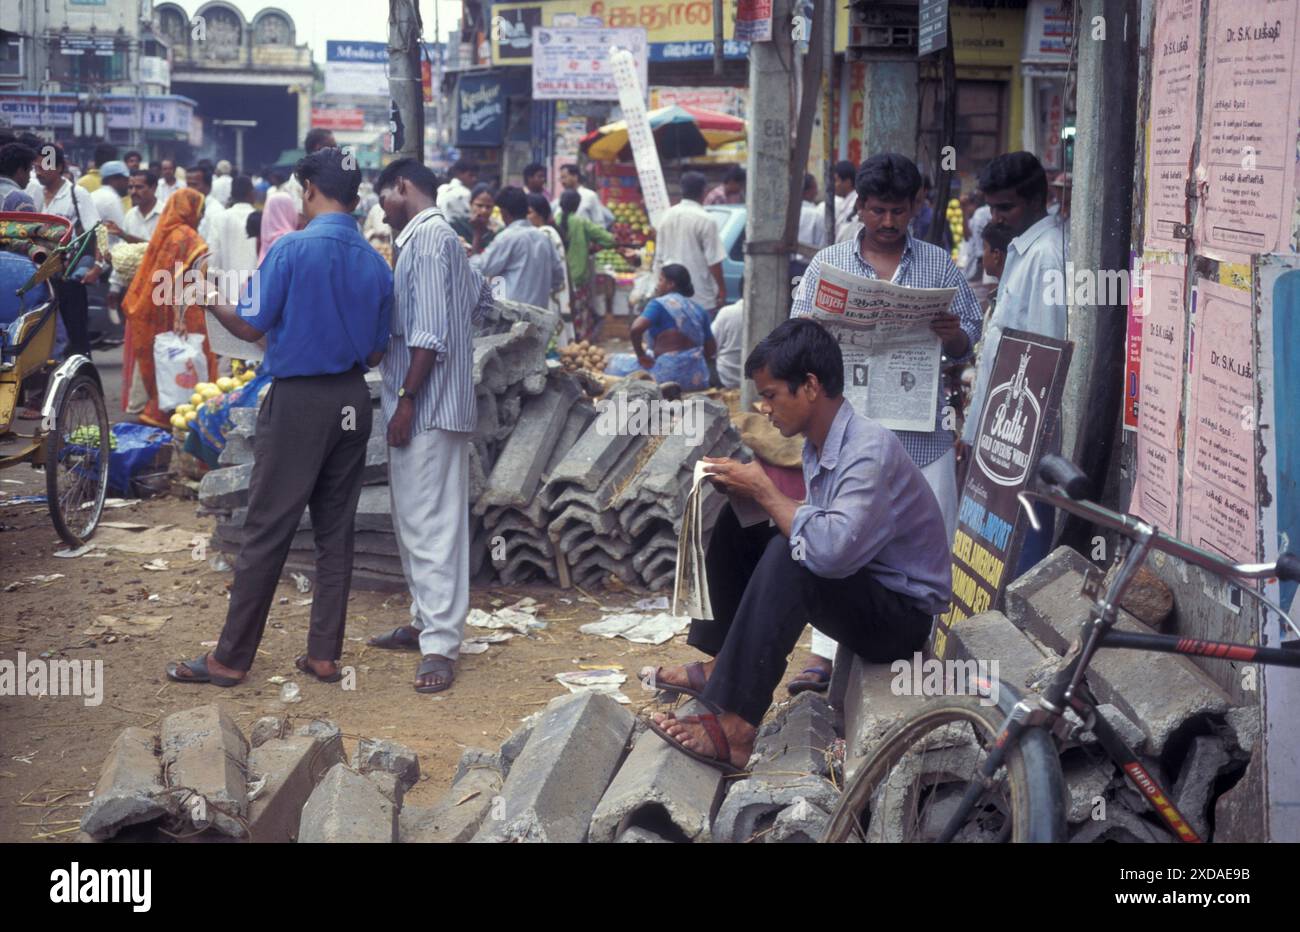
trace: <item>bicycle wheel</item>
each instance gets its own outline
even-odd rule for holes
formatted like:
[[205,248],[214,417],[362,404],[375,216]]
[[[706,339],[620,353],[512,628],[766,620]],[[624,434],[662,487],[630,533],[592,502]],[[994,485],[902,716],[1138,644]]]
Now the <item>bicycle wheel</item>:
[[[860,765],[829,821],[823,842],[935,842],[970,784],[976,776],[1015,698],[995,706],[983,705],[977,696],[953,696],[931,699],[921,711],[886,734],[876,751]],[[1027,729],[1016,747],[1010,748],[990,787],[980,797],[954,840],[960,842],[1057,842],[1065,837],[1065,787],[1057,753],[1049,734],[1040,728]]]
[[83,372],[75,376],[61,394],[45,439],[45,465],[48,505],[56,531],[65,542],[74,547],[84,544],[93,533],[99,521],[107,491],[111,438],[110,426],[103,394],[95,379]]

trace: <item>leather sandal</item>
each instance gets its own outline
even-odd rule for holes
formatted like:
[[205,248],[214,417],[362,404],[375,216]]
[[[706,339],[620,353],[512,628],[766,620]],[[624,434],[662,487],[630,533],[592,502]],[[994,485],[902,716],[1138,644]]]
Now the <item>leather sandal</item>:
[[715,754],[710,755],[688,748],[653,720],[646,720],[647,727],[680,752],[698,761],[729,775],[736,775],[744,773],[743,769],[731,763],[731,751],[730,744],[716,714],[711,712],[695,715],[689,715],[678,718],[674,716],[675,720],[683,724],[692,725],[698,724],[703,727],[713,746]]
[[642,681],[645,688],[659,690],[654,700],[661,702],[673,702],[683,696],[702,700],[702,694],[707,684],[707,676],[704,671],[702,662],[691,662],[683,665],[690,685],[686,686],[664,682],[659,679],[663,667],[657,667],[652,670],[647,669],[642,671]]
[[[787,685],[787,690],[790,695],[796,695],[802,692],[811,691],[822,693],[828,691],[831,675],[825,667],[811,666],[803,670],[799,676],[791,680]],[[805,678],[802,674],[813,674],[813,678]]]
[[[233,678],[219,675],[211,672],[208,668],[208,655],[205,654],[198,658],[169,663],[166,669],[166,674],[170,680],[181,683],[196,684],[210,684],[225,688],[236,686],[242,682],[242,678]],[[183,675],[178,672],[183,668],[189,672]]]
[[314,678],[323,683],[336,683],[343,679],[343,673],[337,667],[333,674],[323,676],[315,672],[310,664],[308,655],[304,654],[297,657],[294,662],[295,667],[301,672]]
[[427,655],[422,658],[416,674],[417,681],[429,674],[441,673],[445,674],[444,682],[434,685],[416,685],[414,688],[416,692],[425,694],[441,692],[449,688],[454,681],[454,675],[455,663],[448,658],[437,655]]
[[392,650],[419,650],[419,635],[411,632],[410,627],[406,625],[401,625],[386,634],[378,635],[368,639],[367,644],[376,648]]

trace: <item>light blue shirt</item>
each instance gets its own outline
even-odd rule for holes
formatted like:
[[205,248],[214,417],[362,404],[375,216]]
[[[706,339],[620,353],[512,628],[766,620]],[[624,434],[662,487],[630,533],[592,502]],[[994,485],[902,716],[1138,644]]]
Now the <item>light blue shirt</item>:
[[999,280],[995,306],[989,321],[980,353],[970,407],[967,413],[963,434],[966,443],[974,445],[1002,332],[1008,329],[1017,329],[1061,340],[1066,338],[1068,305],[1065,296],[1069,283],[1065,281],[1065,249],[1062,224],[1058,216],[1047,215],[1013,240],[1008,247],[1003,274]]
[[883,587],[912,599],[923,613],[939,614],[947,610],[951,597],[951,556],[942,513],[929,483],[892,431],[861,415],[845,400],[834,418],[820,453],[809,440],[804,443],[802,468],[808,499],[795,511],[790,538],[791,554],[815,575],[835,579],[848,577],[865,566]]
[[526,220],[520,219],[513,222],[497,234],[484,252],[470,259],[471,264],[485,279],[502,278],[502,288],[499,297],[545,309],[549,307],[551,294],[565,286],[565,270],[564,263],[551,241],[540,229],[534,227]]
[[437,358],[426,382],[414,395],[413,433],[429,429],[468,432],[475,430],[476,408],[473,380],[473,329],[492,303],[491,291],[481,275],[472,268],[456,233],[440,210],[429,207],[412,218],[395,240],[394,308],[389,345],[382,364],[383,386],[381,402],[386,421],[392,416],[397,404],[396,394],[409,373],[411,349],[433,349]]

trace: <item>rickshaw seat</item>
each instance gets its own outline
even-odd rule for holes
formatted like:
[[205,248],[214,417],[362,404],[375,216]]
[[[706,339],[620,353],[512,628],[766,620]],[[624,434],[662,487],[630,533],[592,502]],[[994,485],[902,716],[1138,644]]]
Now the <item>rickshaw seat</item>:
[[29,258],[10,252],[0,251],[0,347],[6,355],[18,344],[26,319],[33,316],[39,317],[44,305],[51,299],[49,284],[42,282],[20,298],[16,293],[30,278],[37,268],[36,264]]

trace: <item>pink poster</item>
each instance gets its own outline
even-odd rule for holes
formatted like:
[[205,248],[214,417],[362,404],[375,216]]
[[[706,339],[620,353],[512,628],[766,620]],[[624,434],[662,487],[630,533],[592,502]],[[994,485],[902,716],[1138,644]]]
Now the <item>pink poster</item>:
[[1211,5],[1201,137],[1201,179],[1205,184],[1201,214],[1195,222],[1199,251],[1216,258],[1237,258],[1284,249],[1289,239],[1294,192],[1295,130],[1300,114],[1300,83],[1295,80],[1297,21],[1300,16],[1300,0],[1235,0]]
[[1188,543],[1241,563],[1257,559],[1257,525],[1255,437],[1256,417],[1253,334],[1254,330],[1250,294],[1202,278],[1197,285],[1189,366],[1190,392],[1185,455],[1180,537]]
[[1155,17],[1155,31],[1152,43],[1149,152],[1145,230],[1145,242],[1148,249],[1184,250],[1186,242],[1173,236],[1174,224],[1186,224],[1186,181],[1190,176],[1190,161],[1195,132],[1195,111],[1199,63],[1200,0],[1159,0]]
[[1136,476],[1129,511],[1172,533],[1177,525],[1178,469],[1178,426],[1183,394],[1183,354],[1185,338],[1185,265],[1147,262],[1144,269],[1145,283],[1141,310],[1145,312],[1135,319],[1141,324],[1140,372]]

